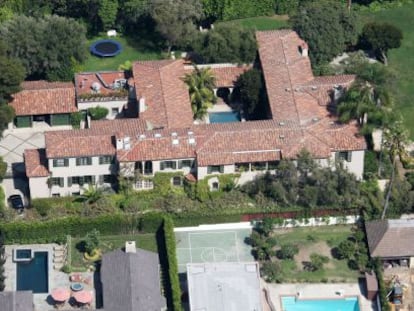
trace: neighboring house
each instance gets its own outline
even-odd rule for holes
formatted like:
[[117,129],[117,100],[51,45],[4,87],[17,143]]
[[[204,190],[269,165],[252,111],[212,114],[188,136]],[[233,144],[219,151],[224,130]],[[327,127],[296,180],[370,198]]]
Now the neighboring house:
[[[75,79],[76,95],[77,107],[79,111],[87,111],[87,109],[99,106],[108,109],[107,119],[114,119],[123,115],[123,111],[127,108],[130,87],[124,71],[110,71],[106,72],[101,72],[93,73],[87,72],[76,74]],[[130,80],[131,88],[133,88],[133,80]]]
[[0,307],[1,311],[34,311],[33,298],[33,293],[30,291],[16,291],[14,292],[0,292]]
[[70,114],[77,111],[75,99],[75,91],[73,83],[69,82],[26,81],[21,84],[22,91],[13,95],[13,100],[8,104],[14,109],[16,116],[13,122],[9,124],[9,128],[35,127],[39,123],[46,123],[51,126],[62,125],[71,125]]
[[[132,69],[133,77],[128,84],[136,104],[139,118],[118,119],[111,121],[96,121],[89,124],[90,129],[47,133],[45,156],[42,162],[40,152],[29,151],[25,155],[26,162],[35,164],[26,166],[26,172],[31,186],[35,178],[45,178],[45,171],[49,172],[48,184],[53,191],[49,191],[45,183],[31,187],[31,197],[78,194],[82,192],[86,184],[110,184],[119,174],[133,180],[135,189],[149,189],[153,187],[151,176],[158,172],[177,172],[177,178],[172,178],[171,183],[181,185],[180,174],[193,181],[209,178],[210,190],[218,190],[220,186],[216,174],[239,174],[237,182],[241,184],[254,179],[257,175],[276,168],[281,159],[295,160],[302,149],[307,149],[320,165],[333,168],[339,162],[358,178],[362,179],[365,144],[364,137],[359,135],[357,123],[340,124],[332,113],[332,107],[344,91],[356,78],[351,75],[313,77],[306,45],[293,30],[256,32],[259,60],[263,71],[269,104],[268,119],[259,121],[205,124],[194,124],[188,90],[181,78],[192,69],[181,60],[168,60],[135,62]],[[225,87],[234,82],[249,66],[237,66],[226,64],[212,64],[212,71],[216,76],[216,88]],[[40,168],[35,163],[43,163]]]
[[101,278],[103,290],[103,305],[106,311],[161,311],[167,309],[165,297],[161,294],[161,284],[158,254],[135,247],[135,242],[127,242],[125,251],[117,250],[109,253],[105,253],[102,257],[101,274]]
[[382,261],[389,262],[396,262],[399,264],[406,266],[410,263],[411,267],[412,258],[414,258],[414,219],[397,219],[391,220],[384,220],[370,221],[365,223],[365,227],[367,238],[370,255],[372,258],[379,257]]
[[263,311],[263,306],[261,298],[260,276],[258,263],[254,262],[243,263],[243,262],[225,262],[221,263],[187,264],[188,297],[189,296],[190,311],[207,310],[246,311]]

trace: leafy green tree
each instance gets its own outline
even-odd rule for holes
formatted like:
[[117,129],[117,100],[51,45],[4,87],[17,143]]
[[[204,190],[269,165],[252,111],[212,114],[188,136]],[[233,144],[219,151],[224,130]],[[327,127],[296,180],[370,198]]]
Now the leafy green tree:
[[282,259],[286,259],[290,260],[294,259],[294,256],[299,253],[299,249],[296,245],[289,243],[282,245],[280,249],[277,253],[278,258]]
[[189,89],[191,103],[193,114],[194,119],[202,119],[206,116],[208,108],[212,107],[212,106],[216,101],[216,97],[213,91],[215,80],[214,76],[209,68],[198,68],[196,65],[193,72],[185,75],[183,80],[187,85]]
[[91,117],[92,120],[100,120],[106,118],[109,112],[107,108],[99,106],[95,107],[93,107],[88,109],[88,112]]
[[266,98],[263,79],[262,74],[258,69],[253,68],[253,69],[247,71],[240,75],[236,82],[237,92],[238,95],[242,104],[242,108],[245,116],[249,119],[260,119],[266,115]]
[[168,53],[171,51],[172,47],[183,41],[188,37],[193,37],[195,30],[196,32],[195,22],[202,18],[202,7],[199,0],[152,0],[151,5],[150,14],[156,24],[156,30],[163,36],[166,41],[168,49]]
[[150,11],[150,0],[128,0],[120,3],[121,8],[119,11],[123,16],[127,23],[137,23],[139,19],[143,16],[148,15]]
[[225,62],[238,63],[250,63],[254,60],[256,55],[257,45],[253,31],[244,29],[239,26],[222,24],[215,27],[214,30],[211,30],[206,33],[200,33],[196,39],[192,42],[191,47],[196,55],[198,55],[200,59],[195,59],[199,63],[221,63]]
[[94,229],[93,230],[87,233],[84,239],[84,246],[85,250],[89,255],[93,255],[94,251],[97,249],[100,243],[100,234],[98,230]]
[[356,249],[355,243],[349,240],[344,240],[346,241],[342,241],[338,246],[337,250],[339,258],[344,259],[350,259],[354,256]]
[[272,233],[274,225],[273,219],[269,217],[264,217],[261,222],[258,223],[258,231],[267,237]]
[[28,17],[21,15],[14,18],[4,23],[0,27],[0,34],[6,44],[8,55],[16,58],[20,60],[25,68],[28,76],[34,78],[47,78],[51,72],[58,73],[61,69],[61,76],[57,77],[64,80],[71,80],[73,75],[68,76],[68,70],[62,70],[73,65],[73,61],[82,62],[86,57],[86,47],[85,28],[75,20],[53,15],[40,18]]
[[100,0],[98,14],[101,21],[103,30],[107,30],[114,27],[115,24],[118,11],[118,0]]
[[372,22],[366,24],[363,28],[361,38],[362,43],[364,44],[369,48],[373,50],[378,54],[386,66],[388,62],[387,57],[388,50],[398,48],[400,48],[403,37],[402,31],[397,27],[388,23],[384,23]]
[[82,198],[83,198],[85,203],[92,204],[96,203],[97,202],[103,197],[103,193],[101,189],[96,186],[90,185],[89,185],[88,189],[82,194]]
[[310,263],[309,267],[311,271],[317,271],[322,270],[324,264],[329,262],[329,258],[326,256],[321,255],[317,253],[312,253],[310,256]]
[[298,32],[299,36],[308,43],[309,47],[310,58],[314,67],[329,61],[336,56],[345,50],[348,46],[356,43],[357,36],[356,25],[356,16],[354,12],[349,12],[346,7],[340,1],[326,0],[321,1],[312,1],[304,3],[298,10],[296,15],[291,18],[293,29]]
[[277,262],[265,261],[267,262],[264,262],[260,270],[260,273],[263,278],[268,282],[275,282],[279,283],[283,281],[283,271],[281,265]]
[[24,80],[25,74],[24,68],[18,59],[8,57],[6,53],[6,47],[3,41],[0,41],[0,72],[2,72],[0,79],[0,104],[5,102],[9,100],[11,95],[19,91],[21,82]]

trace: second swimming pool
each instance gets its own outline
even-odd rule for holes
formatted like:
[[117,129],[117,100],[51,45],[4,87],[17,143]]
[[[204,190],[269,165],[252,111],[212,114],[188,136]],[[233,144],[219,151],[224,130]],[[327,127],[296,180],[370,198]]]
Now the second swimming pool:
[[348,297],[341,299],[298,299],[294,296],[281,297],[282,303],[282,307],[284,311],[339,311],[360,311],[357,297]]

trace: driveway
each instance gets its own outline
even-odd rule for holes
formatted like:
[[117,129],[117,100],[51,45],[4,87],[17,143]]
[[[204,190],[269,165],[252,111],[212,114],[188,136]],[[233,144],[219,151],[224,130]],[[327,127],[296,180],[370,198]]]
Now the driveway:
[[2,183],[7,199],[11,194],[22,194],[26,203],[29,196],[27,179],[25,175],[25,168],[23,160],[23,154],[25,149],[29,149],[44,148],[45,144],[44,134],[37,129],[21,129],[7,130],[3,133],[3,137],[0,142],[0,155],[7,164],[7,169],[6,176]]

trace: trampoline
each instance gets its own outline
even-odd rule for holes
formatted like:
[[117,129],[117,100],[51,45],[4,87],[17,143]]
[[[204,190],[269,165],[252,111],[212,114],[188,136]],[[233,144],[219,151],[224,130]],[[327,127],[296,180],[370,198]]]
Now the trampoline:
[[101,57],[112,57],[117,55],[122,51],[122,47],[120,43],[114,40],[99,40],[95,42],[90,46],[90,52],[95,55]]

